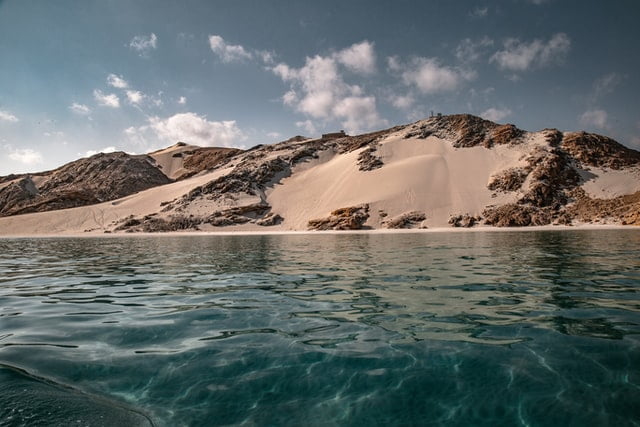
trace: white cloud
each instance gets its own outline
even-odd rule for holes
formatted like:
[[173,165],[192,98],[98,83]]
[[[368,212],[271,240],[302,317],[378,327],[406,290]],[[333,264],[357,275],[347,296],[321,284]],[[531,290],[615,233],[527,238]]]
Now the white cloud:
[[247,60],[256,60],[261,61],[265,65],[270,66],[274,64],[276,55],[274,52],[265,50],[259,50],[246,48],[241,45],[233,45],[226,42],[223,37],[216,35],[209,35],[209,45],[213,53],[219,57],[223,63],[241,62]]
[[580,116],[580,123],[586,126],[590,126],[602,129],[606,129],[608,126],[607,122],[608,120],[608,115],[606,111],[598,109],[587,111]]
[[9,154],[9,158],[14,161],[22,163],[26,165],[34,165],[43,163],[43,157],[41,153],[32,149],[14,149]]
[[275,54],[272,52],[262,50],[264,51],[256,51],[256,55],[260,58],[261,58],[264,64],[270,65],[274,63],[275,61]]
[[563,33],[557,33],[546,43],[541,40],[536,39],[529,43],[526,43],[514,38],[507,39],[504,43],[504,49],[496,52],[490,59],[490,62],[495,62],[500,69],[515,71],[525,71],[533,67],[541,67],[563,60],[570,49],[571,42],[568,36]]
[[9,112],[0,110],[0,121],[14,122],[18,122],[19,120],[16,116]]
[[400,64],[397,59],[388,60],[391,69],[395,68],[401,70],[401,75],[405,85],[414,86],[423,93],[427,94],[451,91],[455,90],[461,86],[464,82],[475,78],[475,73],[472,71],[441,65],[437,59],[433,58],[429,58],[417,57],[412,60],[410,64],[406,65]]
[[209,35],[209,41],[210,47],[213,52],[221,58],[222,62],[227,63],[236,62],[251,59],[253,58],[253,54],[240,45],[233,45],[227,44],[221,36],[217,35]]
[[106,106],[112,108],[120,108],[120,102],[118,96],[114,94],[104,94],[101,90],[96,89],[93,93],[94,97],[98,104],[102,106]]
[[205,117],[191,112],[174,115],[165,119],[157,117],[153,117],[149,119],[150,127],[160,138],[172,143],[181,141],[202,146],[238,146],[238,142],[246,138],[244,134],[237,126],[235,121],[210,121]]
[[[354,133],[386,123],[378,114],[375,97],[364,93],[362,87],[346,82],[342,73],[344,68],[362,74],[368,74],[375,71],[375,55],[372,44],[366,41],[326,56],[307,57],[304,66],[296,69],[282,62],[269,69],[285,82],[290,84],[289,90],[282,97],[283,103],[314,119],[320,119],[324,121],[339,120],[349,132]],[[316,126],[309,121],[301,121],[299,126],[312,133],[316,133]]]
[[272,139],[276,139],[281,137],[282,135],[278,132],[271,132],[267,133],[267,136]]
[[133,105],[139,105],[143,102],[146,97],[142,92],[133,90],[127,90],[126,93],[127,98],[129,103]]
[[115,74],[109,74],[107,78],[107,83],[111,86],[115,88],[124,89],[128,88],[128,82],[121,77],[123,76],[119,76]]
[[184,96],[180,96],[177,102],[177,103],[181,105],[185,105],[187,101],[187,98]]
[[415,103],[415,98],[411,95],[393,95],[388,99],[394,107],[402,110],[406,110],[411,108]]
[[157,36],[152,32],[149,36],[141,35],[136,36],[130,41],[129,46],[131,49],[136,51],[143,57],[148,56],[151,51],[157,49]]
[[494,108],[489,108],[480,114],[481,117],[487,120],[493,121],[494,122],[498,122],[502,120],[513,113],[509,108],[500,109]]
[[337,60],[346,67],[352,71],[363,74],[371,74],[375,72],[376,57],[373,43],[365,40],[365,41],[353,45],[338,52],[336,55]]
[[87,105],[81,104],[74,102],[68,107],[73,113],[81,115],[87,115],[91,113],[91,110]]
[[379,116],[376,106],[376,98],[373,96],[352,96],[340,100],[334,109],[335,115],[343,120],[342,122],[345,128],[353,132],[357,132],[364,128],[367,129],[373,128],[385,122]]
[[475,41],[469,38],[463,39],[456,48],[455,55],[460,62],[467,63],[477,62],[486,52],[488,48],[492,46],[494,42],[491,38],[485,36],[482,38]]
[[112,153],[118,150],[116,148],[115,146],[108,146],[110,147],[106,147],[99,150],[89,150],[85,153],[84,157],[90,157],[99,153]]

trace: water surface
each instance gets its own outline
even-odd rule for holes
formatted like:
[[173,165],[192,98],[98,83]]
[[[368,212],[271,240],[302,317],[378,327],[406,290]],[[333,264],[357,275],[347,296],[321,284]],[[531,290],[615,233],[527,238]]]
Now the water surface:
[[231,236],[171,236],[114,238],[0,239],[0,425],[319,425],[520,425],[527,426],[640,425],[640,231],[636,230],[538,232]]

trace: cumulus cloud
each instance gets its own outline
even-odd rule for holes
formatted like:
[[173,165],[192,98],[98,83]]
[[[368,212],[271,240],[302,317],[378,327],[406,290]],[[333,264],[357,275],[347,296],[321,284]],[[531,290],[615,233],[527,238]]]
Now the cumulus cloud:
[[181,141],[202,146],[237,146],[239,141],[245,140],[245,135],[237,126],[235,121],[209,121],[206,117],[190,112],[186,113],[180,113],[164,119],[157,117],[153,117],[149,119],[149,127],[155,132],[157,136],[166,141],[172,143]]
[[187,101],[187,98],[184,96],[180,96],[177,102],[177,103],[181,105],[185,105]]
[[140,56],[147,57],[151,51],[157,49],[157,36],[152,32],[149,36],[143,35],[137,35],[133,37],[129,44],[130,49],[138,52]]
[[347,129],[355,131],[359,131],[363,128],[373,128],[382,122],[378,113],[376,105],[376,98],[373,96],[351,96],[340,100],[334,109],[335,115],[342,119],[343,126]]
[[9,158],[14,161],[22,163],[26,165],[35,165],[43,163],[43,157],[41,153],[32,149],[16,149],[12,150],[9,154]]
[[595,109],[587,111],[580,116],[580,123],[586,126],[597,127],[595,128],[606,129],[608,126],[607,122],[608,120],[608,115],[606,111],[599,109]]
[[237,62],[251,59],[253,58],[253,54],[240,45],[234,45],[226,43],[222,37],[218,35],[209,35],[209,44],[212,51],[225,63]]
[[69,110],[76,114],[83,115],[88,115],[91,113],[91,109],[86,105],[73,102],[68,108],[69,108]]
[[463,39],[456,48],[455,55],[458,60],[463,63],[470,63],[477,62],[487,51],[494,43],[492,39],[484,35],[481,39],[475,40],[468,38]]
[[490,62],[495,62],[501,69],[513,71],[525,71],[534,67],[542,67],[563,60],[570,49],[571,45],[571,39],[564,33],[557,33],[550,38],[547,42],[537,39],[527,43],[514,38],[507,39],[504,43],[504,49],[496,52],[490,59]]
[[[326,121],[337,120],[350,132],[356,132],[384,124],[378,113],[375,96],[365,94],[361,86],[347,83],[342,73],[346,69],[361,74],[369,74],[375,72],[375,54],[372,43],[365,41],[326,56],[318,55],[306,58],[304,66],[298,69],[281,62],[269,69],[291,87],[282,97],[283,103],[312,118]],[[315,134],[316,127],[314,123],[302,121],[300,126]]]
[[107,83],[114,88],[125,89],[129,86],[127,81],[122,78],[124,77],[113,74],[109,74],[107,78]]
[[494,108],[489,108],[481,113],[480,116],[485,119],[490,121],[499,122],[513,113],[511,110],[507,108],[502,109]]
[[373,43],[365,40],[365,41],[353,45],[338,52],[336,55],[337,60],[346,67],[352,71],[363,74],[370,74],[375,72],[376,57]]
[[472,71],[441,65],[439,61],[435,58],[416,57],[408,64],[403,64],[396,58],[388,58],[388,65],[391,70],[400,72],[404,83],[409,86],[414,86],[424,94],[430,94],[451,91],[458,89],[464,82],[469,81],[475,78],[475,73]]
[[105,94],[100,90],[96,89],[93,93],[95,99],[99,105],[108,107],[113,108],[120,108],[120,102],[118,96],[114,94]]
[[16,116],[11,113],[7,111],[0,110],[0,121],[14,122],[18,122],[19,120]]
[[108,146],[110,147],[106,147],[99,150],[89,150],[85,153],[84,157],[90,157],[95,155],[99,153],[112,153],[118,150],[116,148],[115,146]]
[[139,91],[133,90],[127,90],[126,93],[127,98],[129,103],[133,105],[140,105],[144,100],[146,96],[143,93]]

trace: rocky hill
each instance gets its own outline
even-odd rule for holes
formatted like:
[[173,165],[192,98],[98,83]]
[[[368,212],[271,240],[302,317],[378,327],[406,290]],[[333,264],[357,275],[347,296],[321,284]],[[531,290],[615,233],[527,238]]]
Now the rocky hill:
[[[67,211],[63,221],[56,212],[0,219],[0,233],[14,225],[25,232],[38,232],[38,223],[53,221],[51,229],[66,232],[116,232],[198,230],[304,230],[496,226],[565,225],[588,223],[640,225],[640,154],[607,137],[581,132],[562,132],[552,128],[530,133],[509,124],[500,125],[469,114],[432,117],[412,124],[356,136],[332,135],[328,138],[308,139],[300,136],[274,145],[261,145],[245,151],[216,148],[200,148],[182,143],[144,156],[130,156],[120,153],[83,159],[46,174],[6,178],[0,186],[0,212],[6,215],[98,203]],[[132,196],[109,203],[99,203],[127,195]]]
[[174,146],[145,155],[131,155],[123,152],[101,153],[72,162],[52,171],[35,174],[12,175],[0,178],[0,217],[35,212],[42,212],[96,204],[121,198],[157,186],[184,179],[206,170],[211,169],[243,150],[230,148],[198,147],[179,143]]

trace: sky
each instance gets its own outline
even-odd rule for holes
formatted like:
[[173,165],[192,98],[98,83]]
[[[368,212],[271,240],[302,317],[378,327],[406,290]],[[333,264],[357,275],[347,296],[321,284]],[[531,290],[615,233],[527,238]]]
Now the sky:
[[48,170],[96,152],[123,151],[140,154],[182,141],[203,146],[230,146],[244,148],[283,140],[295,135],[314,136],[343,129],[352,135],[409,123],[439,112],[444,114],[469,113],[531,131],[547,128],[590,131],[610,136],[626,146],[640,150],[640,24],[640,2],[636,0],[411,0],[233,0],[0,0],[0,175]]

